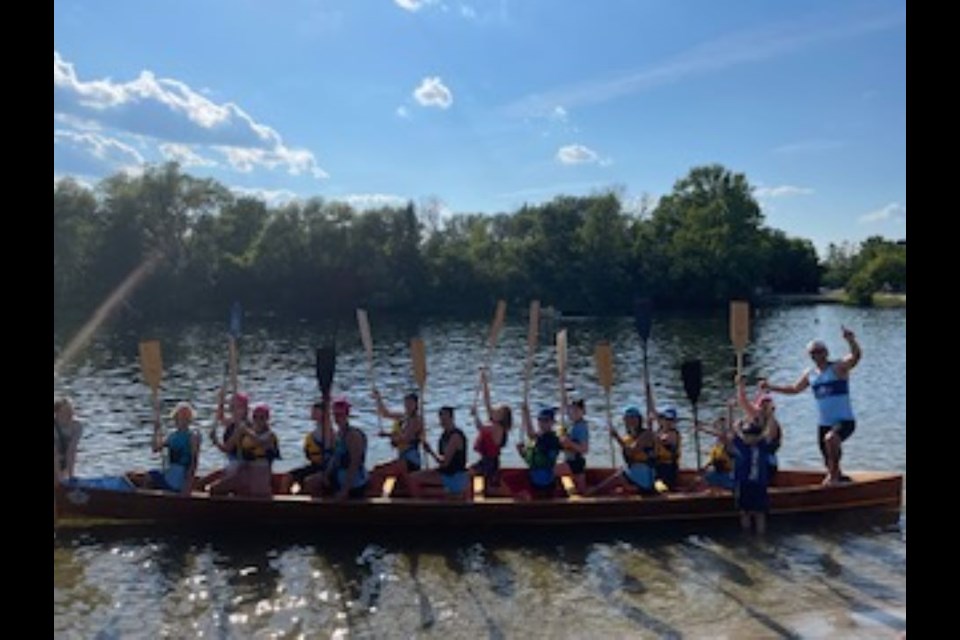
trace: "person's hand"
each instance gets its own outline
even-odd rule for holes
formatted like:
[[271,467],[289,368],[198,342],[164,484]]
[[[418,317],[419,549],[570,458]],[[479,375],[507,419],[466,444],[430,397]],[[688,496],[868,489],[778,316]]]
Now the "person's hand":
[[853,331],[842,325],[841,327],[842,331],[843,338],[848,341],[852,339],[855,339],[855,335]]
[[735,385],[739,387],[743,385],[744,384],[744,380],[742,375],[740,374],[735,374],[734,379]]
[[758,381],[758,385],[760,390],[763,392],[768,392],[769,390],[769,383],[767,379],[763,378]]

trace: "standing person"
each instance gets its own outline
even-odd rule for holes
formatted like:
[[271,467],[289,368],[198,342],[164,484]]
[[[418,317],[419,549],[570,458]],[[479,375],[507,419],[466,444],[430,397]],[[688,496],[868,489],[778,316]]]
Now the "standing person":
[[770,475],[771,434],[761,412],[747,400],[742,376],[737,376],[738,400],[746,415],[746,426],[735,426],[733,441],[734,455],[735,501],[740,514],[741,525],[744,531],[750,531],[751,525],[755,525],[758,535],[766,532],[766,515],[769,508],[768,490]]
[[65,482],[73,478],[75,466],[78,444],[83,432],[83,425],[75,419],[73,406],[70,400],[66,398],[55,399],[54,408],[54,446],[55,472],[58,482]]
[[564,463],[558,471],[562,474],[569,473],[573,478],[578,493],[582,495],[586,492],[586,456],[589,451],[589,426],[585,419],[585,400],[579,397],[571,402],[567,409],[567,414],[571,421],[571,428],[559,438],[564,454]]
[[413,497],[422,497],[424,488],[442,486],[447,497],[466,498],[469,477],[466,470],[466,436],[455,424],[453,407],[445,406],[438,411],[438,417],[442,430],[435,452],[426,441],[423,448],[438,462],[438,469],[422,471],[410,474],[408,480]]
[[155,425],[152,447],[154,452],[167,451],[166,466],[162,469],[152,469],[144,479],[137,476],[129,476],[130,481],[144,488],[158,489],[190,496],[193,487],[200,449],[201,437],[199,432],[190,428],[195,412],[189,403],[180,402],[173,411],[172,416],[176,429],[164,439],[161,425],[158,416]]
[[765,381],[761,382],[761,390],[787,394],[797,394],[811,387],[817,403],[819,418],[819,445],[827,470],[824,484],[831,484],[850,480],[841,473],[840,464],[842,453],[842,443],[855,431],[855,419],[850,400],[849,385],[849,373],[860,361],[862,352],[854,333],[842,326],[842,335],[849,345],[850,353],[840,360],[830,361],[826,344],[820,340],[813,340],[807,346],[807,352],[814,362],[792,386],[772,385]]
[[479,461],[473,464],[470,470],[483,476],[485,481],[485,492],[489,494],[497,492],[500,482],[500,460],[501,452],[508,442],[509,432],[512,426],[512,412],[508,405],[493,406],[490,399],[490,392],[486,372],[482,369],[481,376],[484,400],[489,420],[488,424],[483,424],[475,411],[473,415],[478,432],[473,448],[481,457]]

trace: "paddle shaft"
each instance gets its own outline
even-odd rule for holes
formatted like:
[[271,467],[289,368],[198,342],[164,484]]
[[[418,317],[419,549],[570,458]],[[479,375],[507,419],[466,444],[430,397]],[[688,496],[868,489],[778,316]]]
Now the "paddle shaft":
[[481,370],[479,375],[472,406],[475,410],[478,405],[482,384],[482,380],[483,372],[489,368],[493,351],[497,343],[500,331],[504,320],[505,312],[505,302],[501,300],[497,305],[494,318],[491,327],[487,345]]
[[238,389],[238,353],[237,340],[232,334],[229,338],[229,368],[230,390],[234,397],[237,393]]
[[539,326],[540,302],[536,300],[531,302],[530,309],[530,315],[528,333],[528,341],[524,375],[524,383],[523,398],[524,404],[529,404],[530,379],[537,345],[539,336]]
[[[696,453],[696,459],[697,469],[699,470],[703,468],[701,462],[701,448],[699,436],[699,429],[694,429],[694,441]],[[697,402],[692,402],[693,416],[693,424],[695,425],[699,424],[698,417],[698,411]]]
[[646,339],[642,339],[643,373],[645,401],[648,419],[654,414],[655,409],[653,405],[653,399],[649,376],[648,355],[648,345]]
[[[377,389],[375,374],[373,355],[373,347],[372,336],[367,313],[362,309],[357,309],[358,326],[366,354],[368,374],[371,386],[371,390],[375,393]],[[382,417],[379,411],[376,411],[377,417],[377,425],[378,433],[382,431]]]
[[612,431],[613,421],[611,403],[611,392],[609,388],[605,390],[606,408],[606,413],[608,428],[608,434],[611,463],[611,468],[615,468],[616,466],[614,443]]

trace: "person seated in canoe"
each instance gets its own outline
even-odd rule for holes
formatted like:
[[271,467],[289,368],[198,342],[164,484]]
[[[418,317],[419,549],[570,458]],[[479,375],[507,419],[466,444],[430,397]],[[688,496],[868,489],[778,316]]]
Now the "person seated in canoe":
[[54,446],[55,472],[58,482],[66,482],[75,477],[74,476],[78,444],[83,432],[83,424],[76,420],[72,403],[67,397],[54,400]]
[[507,445],[510,430],[512,426],[512,412],[508,405],[493,406],[491,402],[488,380],[485,371],[481,370],[481,380],[484,402],[487,412],[489,422],[485,424],[481,422],[475,408],[471,409],[478,432],[472,448],[480,455],[480,460],[470,467],[472,472],[483,476],[485,483],[485,493],[497,492],[500,484],[500,458],[503,448]]
[[201,442],[200,433],[191,427],[195,412],[188,402],[179,402],[171,414],[176,429],[164,438],[159,416],[156,417],[152,445],[154,453],[166,450],[166,463],[163,469],[151,469],[146,475],[134,474],[127,477],[132,483],[141,488],[157,489],[188,496],[193,489]]
[[714,436],[715,440],[710,450],[704,470],[703,481],[708,488],[710,487],[727,490],[733,490],[734,486],[733,465],[733,432],[724,415],[715,420],[711,427],[700,426],[696,427],[700,431]]
[[769,472],[771,484],[774,480],[779,466],[777,454],[782,444],[783,430],[775,414],[776,406],[770,393],[761,392],[750,406],[744,407],[745,397],[739,400],[741,406],[751,419],[755,419],[759,421],[763,430],[768,433],[770,442]]
[[317,474],[324,475],[332,459],[335,436],[333,431],[329,397],[313,403],[311,411],[311,418],[315,425],[314,429],[305,435],[303,446],[304,455],[307,461],[306,465],[292,469],[284,475],[279,493],[285,494],[291,492],[298,493],[303,490],[305,480],[310,476]]
[[578,493],[582,495],[586,492],[586,456],[589,451],[589,427],[585,417],[586,411],[584,398],[577,398],[572,401],[567,408],[567,414],[571,424],[570,428],[564,430],[560,437],[560,441],[564,456],[564,462],[559,467],[557,471],[560,475],[571,475]]
[[611,435],[621,448],[626,468],[619,473],[615,473],[598,485],[592,487],[585,493],[589,496],[614,492],[619,488],[624,491],[648,495],[656,493],[654,489],[655,473],[654,469],[656,445],[655,437],[652,431],[644,428],[642,414],[637,406],[629,406],[624,410],[623,417],[626,435],[622,437],[613,425],[609,426]]
[[336,501],[348,498],[363,498],[366,494],[370,478],[365,466],[367,439],[364,432],[349,424],[351,405],[345,398],[340,398],[333,402],[333,415],[337,430],[332,459],[324,474],[315,474],[305,479],[305,488],[314,498],[326,495],[332,496]]
[[469,474],[466,469],[466,458],[467,454],[466,437],[462,430],[456,427],[453,407],[445,406],[438,411],[438,417],[442,430],[435,452],[427,441],[424,445],[425,452],[436,460],[438,468],[434,470],[426,470],[412,473],[407,477],[412,497],[423,497],[427,489],[443,488],[444,496],[454,498],[465,498],[467,494]]
[[[530,489],[534,497],[545,498],[553,497],[556,486],[556,463],[561,451],[561,441],[554,431],[555,417],[555,409],[547,407],[540,410],[537,418],[538,430],[534,432],[528,404],[522,403],[522,417],[524,430],[532,445],[522,442],[517,444],[517,450],[528,466],[528,478]],[[530,497],[523,492],[513,492],[520,497]]]
[[662,482],[668,490],[675,490],[677,486],[681,445],[681,437],[677,427],[677,410],[672,406],[667,406],[657,411],[656,419],[658,426],[656,434],[656,462],[655,467],[656,479]]
[[225,476],[210,487],[210,494],[215,495],[233,495],[264,498],[272,496],[272,467],[273,461],[280,458],[278,440],[270,425],[270,408],[266,403],[259,403],[252,410],[253,427],[240,426],[239,447],[240,462],[235,473]]
[[419,397],[417,393],[408,393],[404,398],[404,412],[394,412],[386,407],[378,390],[374,390],[373,395],[379,415],[396,421],[396,427],[391,431],[383,431],[378,434],[380,437],[389,438],[392,446],[397,450],[399,456],[395,460],[375,466],[371,472],[371,482],[378,487],[387,476],[395,476],[399,482],[405,481],[407,475],[420,470],[422,466],[420,447],[424,437],[423,421],[419,409]]
[[[225,388],[221,387],[219,392],[216,416],[216,421],[210,430],[209,435],[212,444],[226,456],[226,463],[224,467],[209,474],[198,481],[197,486],[201,488],[207,488],[215,482],[228,475],[234,474],[238,469],[241,461],[239,451],[239,444],[242,431],[241,427],[252,427],[249,415],[249,397],[245,393],[236,392],[231,399],[229,416],[226,415],[224,404],[226,393]],[[224,427],[222,438],[218,435],[218,424]]]

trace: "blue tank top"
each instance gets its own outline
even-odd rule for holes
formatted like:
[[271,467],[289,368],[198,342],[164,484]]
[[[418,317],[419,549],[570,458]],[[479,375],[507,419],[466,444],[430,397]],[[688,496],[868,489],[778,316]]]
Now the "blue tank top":
[[[347,473],[352,461],[345,437],[337,437],[333,455],[333,462],[336,470],[338,483],[342,486],[346,481]],[[368,480],[368,474],[365,465],[365,461],[367,442],[366,435],[361,431],[353,427],[349,427],[348,429],[359,433],[362,438],[363,444],[358,469],[354,479],[353,484],[349,489],[357,489],[367,484]]]
[[[569,439],[578,444],[582,444],[589,443],[589,427],[584,419],[573,424],[569,434]],[[572,462],[578,461],[584,457],[583,454],[577,452],[565,451],[565,461]]]
[[819,417],[819,425],[824,426],[833,426],[842,421],[855,420],[849,396],[849,381],[838,376],[836,372],[836,362],[831,362],[822,373],[813,368],[808,375],[808,380],[817,402]]

